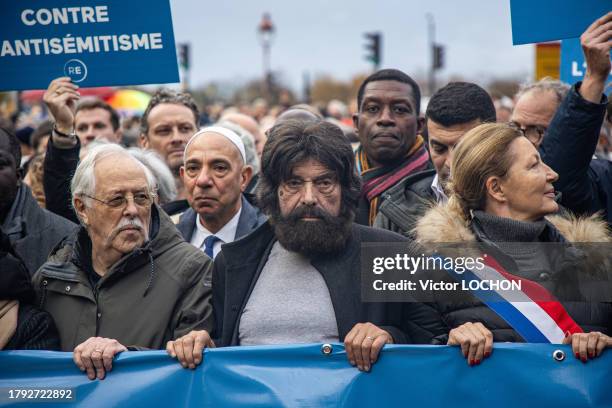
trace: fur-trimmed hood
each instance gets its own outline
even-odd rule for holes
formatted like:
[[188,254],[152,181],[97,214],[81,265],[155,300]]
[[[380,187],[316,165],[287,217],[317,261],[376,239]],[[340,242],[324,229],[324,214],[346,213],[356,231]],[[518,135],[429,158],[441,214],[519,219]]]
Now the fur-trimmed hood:
[[[538,250],[543,250],[548,262],[540,263],[539,257],[533,257],[533,264],[527,267],[521,267],[512,253],[503,251],[514,247],[496,243],[481,235],[481,225],[466,218],[462,211],[446,204],[438,204],[430,208],[417,224],[414,235],[425,251],[432,251],[452,256],[480,256],[489,253],[508,272],[539,285],[558,298],[574,321],[586,332],[595,331],[609,333],[612,327],[612,303],[586,300],[593,294],[603,300],[608,288],[596,282],[609,282],[609,270],[608,251],[601,251],[601,245],[578,245],[577,242],[610,242],[606,224],[596,217],[577,218],[558,215],[547,217],[548,229],[542,237],[559,240],[562,236],[565,242],[553,245],[542,245]],[[464,293],[466,298],[452,299],[446,293],[440,293],[436,298],[435,305],[442,314],[447,325],[452,329],[468,322],[480,322],[492,332],[496,342],[523,342],[523,338],[513,327],[471,293]],[[444,245],[448,243],[462,243],[459,245]],[[528,261],[529,253],[521,260]]]
[[[446,203],[433,205],[418,222],[414,230],[414,235],[420,244],[437,243],[476,242],[476,236],[470,226],[470,222],[460,212]],[[596,214],[589,217],[577,217],[568,214],[566,215],[553,215],[546,217],[547,221],[554,226],[565,239],[570,242],[612,242],[611,236],[606,223]]]

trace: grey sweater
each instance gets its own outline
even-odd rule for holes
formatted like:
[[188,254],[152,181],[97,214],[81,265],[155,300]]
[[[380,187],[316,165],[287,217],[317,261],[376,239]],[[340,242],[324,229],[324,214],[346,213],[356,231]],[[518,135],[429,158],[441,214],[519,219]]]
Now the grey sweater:
[[239,338],[241,345],[285,344],[300,343],[316,343],[337,342],[339,337],[336,319],[328,288],[321,274],[312,266],[307,258],[297,253],[289,251],[276,242],[260,275],[240,319]]

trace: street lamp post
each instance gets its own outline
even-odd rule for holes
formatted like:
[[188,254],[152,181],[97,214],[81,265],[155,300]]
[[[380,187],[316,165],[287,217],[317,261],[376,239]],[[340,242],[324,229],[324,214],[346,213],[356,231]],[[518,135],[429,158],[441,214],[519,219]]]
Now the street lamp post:
[[264,78],[262,84],[262,90],[264,95],[267,100],[270,100],[271,94],[272,77],[271,72],[271,62],[270,51],[272,42],[274,38],[275,28],[273,24],[269,13],[264,13],[261,21],[258,27],[258,35],[260,43],[262,47],[263,67]]
[[434,60],[435,32],[435,23],[434,19],[433,14],[427,12],[426,17],[428,24],[428,50],[431,56],[430,58],[429,77],[428,79],[430,96],[434,94],[436,88],[435,79],[435,64]]

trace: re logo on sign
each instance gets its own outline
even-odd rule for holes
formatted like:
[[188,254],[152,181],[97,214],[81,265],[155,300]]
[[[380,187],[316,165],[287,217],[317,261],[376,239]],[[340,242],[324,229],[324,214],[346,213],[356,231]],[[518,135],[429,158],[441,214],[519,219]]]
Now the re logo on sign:
[[77,83],[82,82],[87,76],[87,68],[85,64],[81,60],[75,59],[70,59],[64,66],[64,75],[71,78],[72,82]]

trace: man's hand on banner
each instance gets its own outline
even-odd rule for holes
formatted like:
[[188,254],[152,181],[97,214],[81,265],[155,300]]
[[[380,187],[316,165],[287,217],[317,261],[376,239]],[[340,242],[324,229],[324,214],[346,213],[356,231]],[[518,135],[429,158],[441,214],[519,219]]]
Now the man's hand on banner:
[[73,131],[74,121],[74,116],[76,104],[80,97],[78,90],[78,86],[72,83],[70,77],[60,77],[51,82],[43,97],[44,101],[55,120],[56,129],[63,134],[69,134]]
[[462,353],[470,366],[477,365],[485,358],[489,357],[492,352],[493,346],[493,334],[480,322],[474,323],[468,322],[460,326],[451,330],[449,334],[447,345],[460,345]]
[[590,25],[580,38],[581,43],[585,57],[587,68],[583,83],[580,89],[580,93],[583,98],[594,103],[600,103],[606,80],[611,73],[610,51],[612,44],[612,12],[610,12]]
[[357,366],[360,371],[370,371],[371,365],[377,361],[380,351],[385,344],[393,344],[393,339],[391,335],[377,326],[369,322],[356,324],[346,336],[344,343],[348,359],[351,365]]
[[168,341],[166,348],[167,353],[173,358],[177,358],[180,364],[185,368],[195,369],[203,360],[203,349],[216,347],[208,332],[205,329],[200,331],[193,331],[173,341]]
[[600,332],[591,332],[587,333],[575,333],[564,338],[563,344],[572,344],[572,350],[576,358],[581,360],[582,362],[586,363],[588,359],[592,359],[600,356],[604,349],[608,347],[612,347],[612,338]]
[[112,364],[114,356],[119,353],[127,350],[127,348],[114,339],[96,337],[92,337],[80,344],[74,349],[73,358],[74,361],[81,371],[86,371],[89,379],[93,381],[96,377],[103,381],[106,373],[112,371]]

